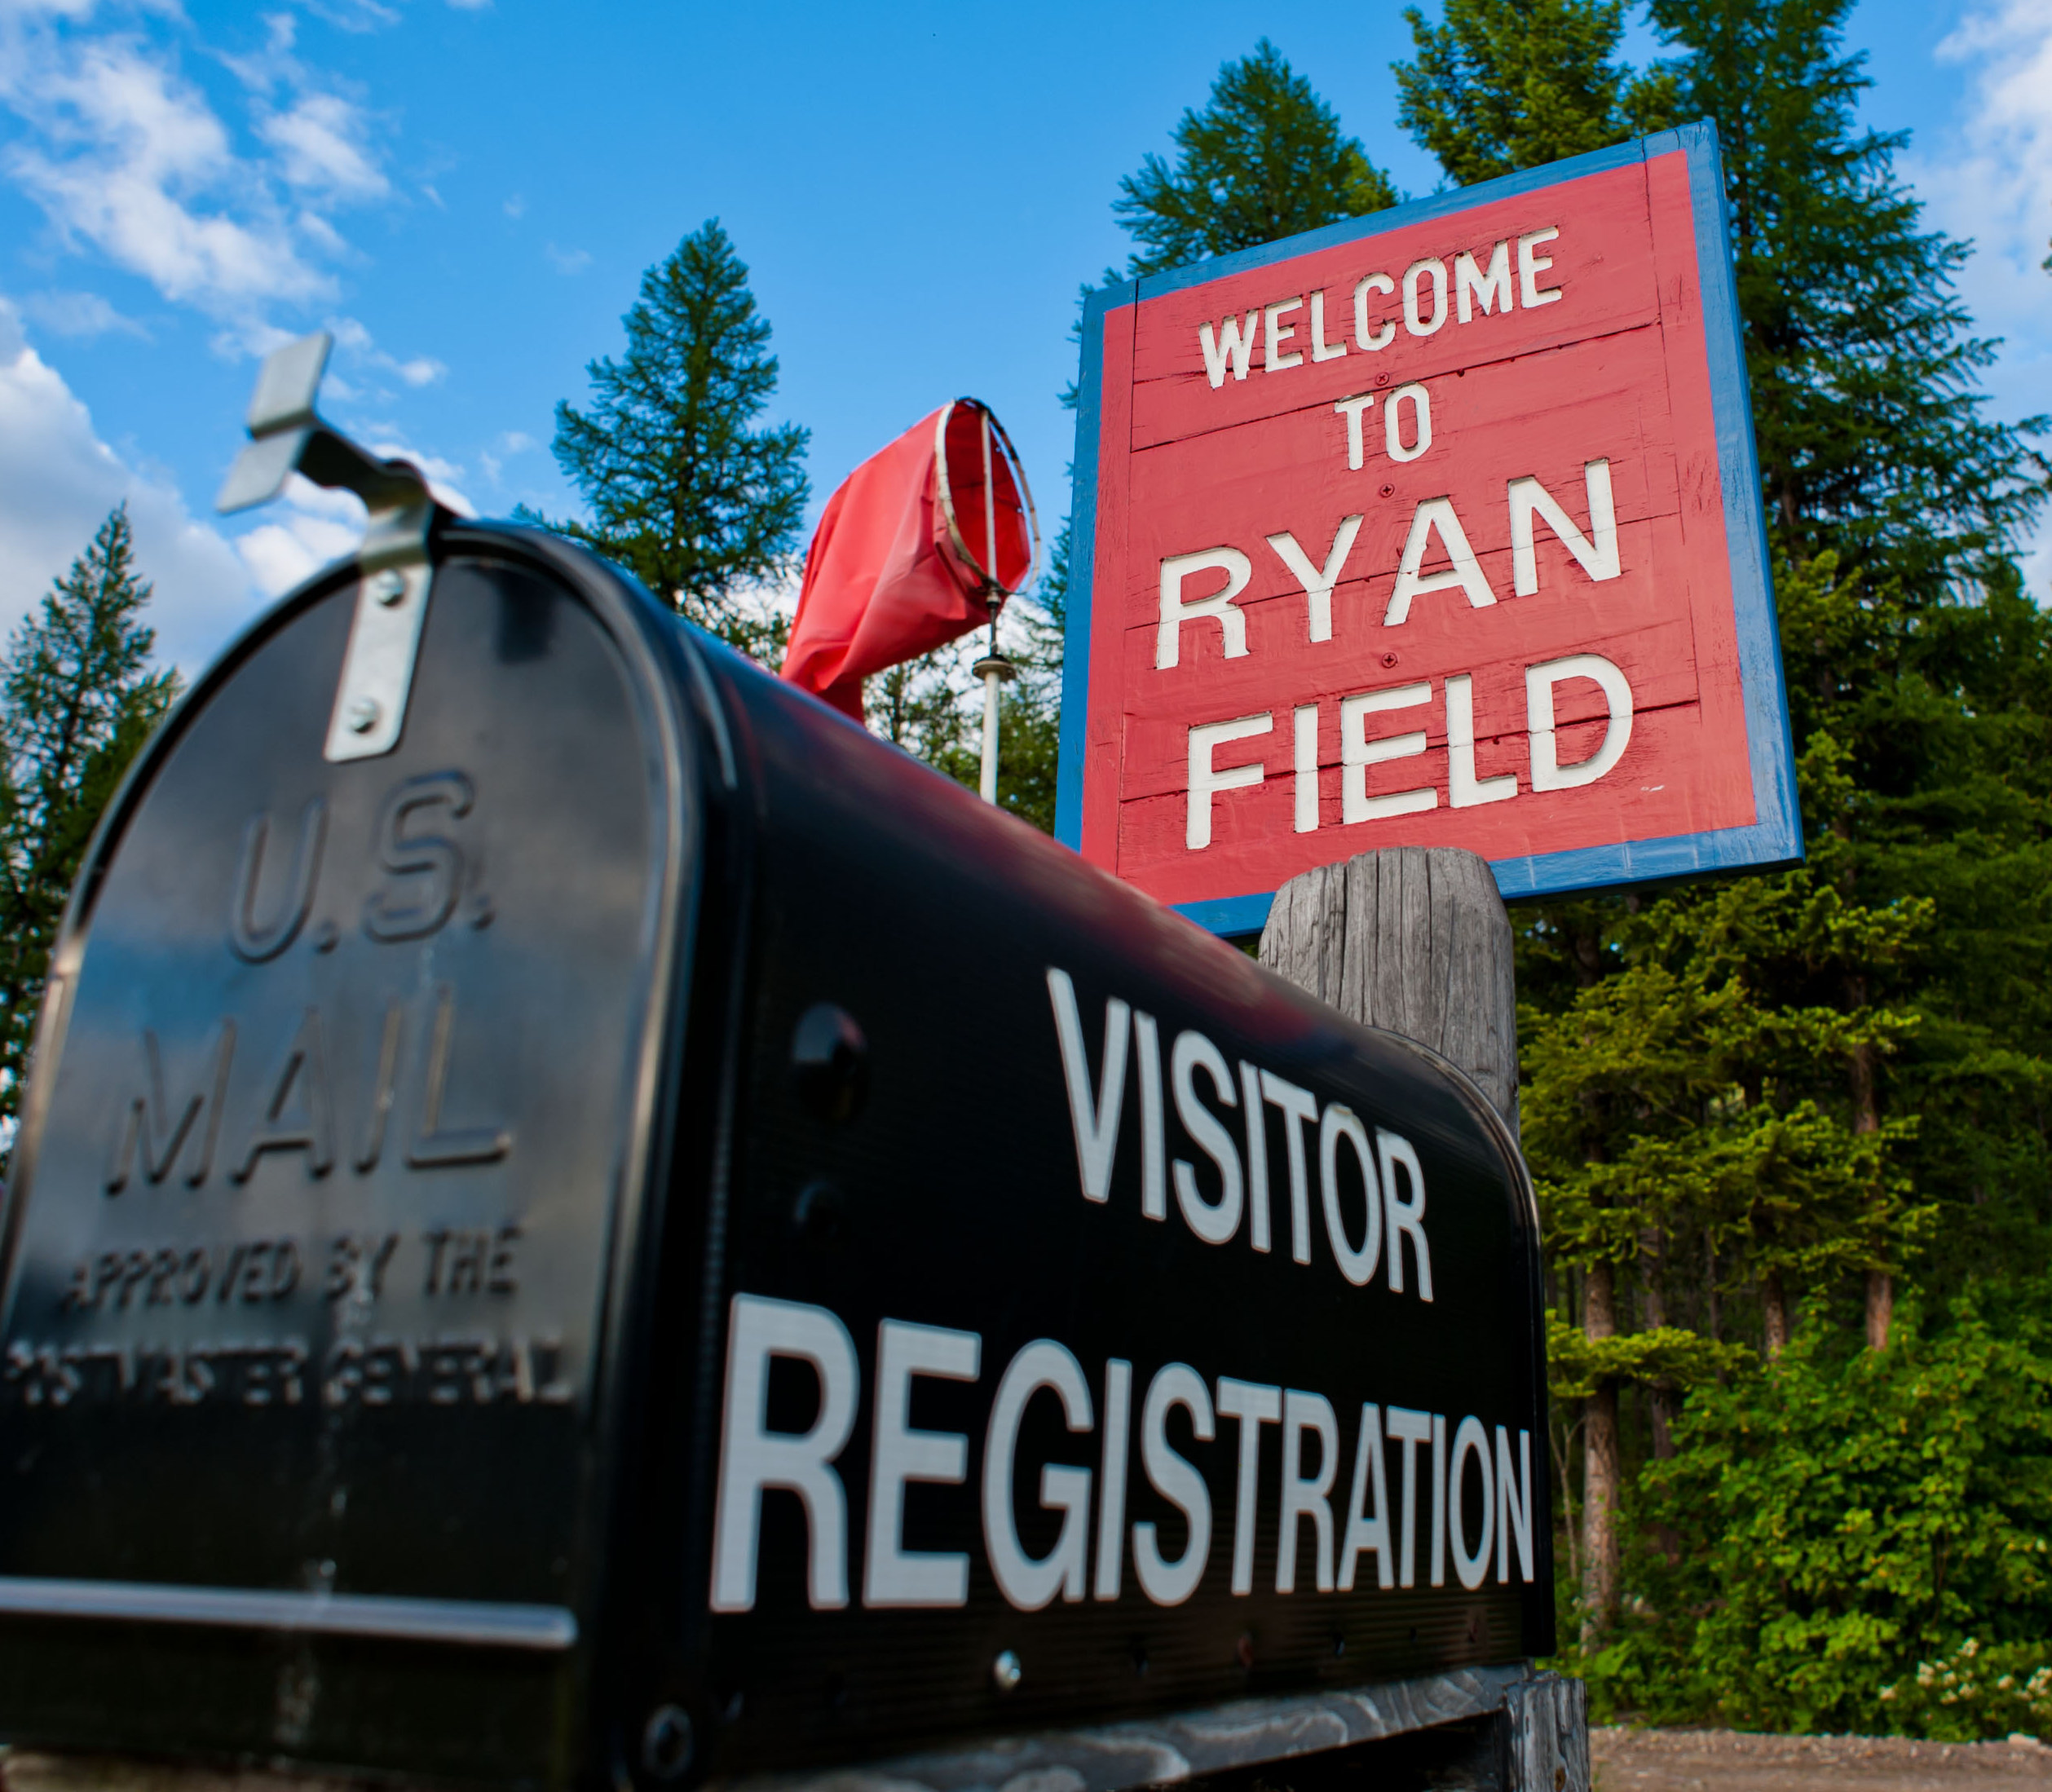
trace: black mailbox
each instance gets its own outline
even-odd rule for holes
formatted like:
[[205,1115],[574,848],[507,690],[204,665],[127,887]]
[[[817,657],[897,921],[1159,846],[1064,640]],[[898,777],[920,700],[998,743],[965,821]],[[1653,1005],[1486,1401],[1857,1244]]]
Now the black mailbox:
[[533,1785],[667,1781],[881,1755],[948,1735],[1095,1719],[1547,1653],[1553,1637],[1535,1213],[1513,1141],[1472,1086],[1420,1048],[1357,1027],[1075,856],[687,629],[610,565],[543,532],[421,514],[410,558],[385,536],[280,602],[203,678],[142,757],[94,846],[54,961],[7,1214],[0,1406],[0,1734],[17,1743],[291,1761]]

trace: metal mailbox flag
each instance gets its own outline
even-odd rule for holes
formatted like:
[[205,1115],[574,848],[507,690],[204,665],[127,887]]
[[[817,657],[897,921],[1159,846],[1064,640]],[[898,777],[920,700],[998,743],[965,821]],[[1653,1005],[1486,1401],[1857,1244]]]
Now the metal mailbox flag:
[[1389,845],[1460,845],[1483,854],[1509,898],[1798,859],[1801,836],[1717,149],[1711,127],[1701,124],[1096,293],[1085,312],[1057,834],[1086,857],[1220,933],[1258,929],[1276,888],[1303,869]]

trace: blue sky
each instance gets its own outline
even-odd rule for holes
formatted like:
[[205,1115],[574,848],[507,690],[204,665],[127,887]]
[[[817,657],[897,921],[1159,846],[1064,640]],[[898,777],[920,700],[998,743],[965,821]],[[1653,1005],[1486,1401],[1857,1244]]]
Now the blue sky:
[[[167,652],[196,666],[265,599],[351,543],[350,503],[321,493],[223,523],[210,511],[263,348],[317,325],[338,335],[327,408],[365,440],[412,453],[479,513],[575,507],[547,452],[554,403],[584,397],[585,361],[615,351],[640,272],[709,215],[721,217],[748,264],[783,368],[778,409],[811,428],[814,510],[856,461],[945,398],[968,392],[990,400],[1019,443],[1045,516],[1065,511],[1071,425],[1056,395],[1072,373],[1075,293],[1127,249],[1109,210],[1119,180],[1265,29],[1406,191],[1430,192],[1436,171],[1397,129],[1390,62],[1409,48],[1397,6],[1320,14],[1186,1],[1172,7],[551,4],[527,0],[284,0],[271,7],[125,0],[0,0],[0,625],[22,612],[118,497],[129,497]],[[1988,388],[2001,414],[2052,409],[2052,280],[2037,267],[2052,232],[2052,0],[1869,0],[1853,15],[1852,42],[1870,55],[1869,122],[1915,133],[1904,166],[1938,224],[1981,245],[1963,285],[1984,331],[2010,338]],[[2037,551],[2031,570],[2041,598],[2052,589],[2052,552]]]

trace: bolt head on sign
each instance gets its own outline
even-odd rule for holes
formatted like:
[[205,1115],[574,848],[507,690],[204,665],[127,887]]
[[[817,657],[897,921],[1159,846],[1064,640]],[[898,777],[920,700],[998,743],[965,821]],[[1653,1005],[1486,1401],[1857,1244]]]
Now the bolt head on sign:
[[1803,849],[1717,146],[1701,124],[1093,294],[1085,314],[1057,834],[1088,858],[1222,934],[1258,929],[1277,887],[1304,869],[1391,845],[1458,845],[1488,858],[1507,898],[1794,861]]

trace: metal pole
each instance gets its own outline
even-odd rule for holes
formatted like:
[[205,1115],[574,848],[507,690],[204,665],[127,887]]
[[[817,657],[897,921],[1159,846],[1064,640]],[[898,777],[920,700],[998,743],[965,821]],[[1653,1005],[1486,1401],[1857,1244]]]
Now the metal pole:
[[983,801],[994,806],[997,801],[999,762],[1000,698],[1000,675],[995,669],[985,673],[985,700],[980,793]]
[[989,582],[990,634],[988,655],[975,669],[985,680],[985,704],[980,793],[985,802],[995,805],[998,795],[1000,733],[1000,688],[1002,682],[1013,675],[1013,669],[999,651],[996,620],[1004,594],[999,584],[999,552],[995,533],[995,490],[991,464],[991,422],[987,409],[982,414],[982,440],[985,532],[984,545],[985,575]]

